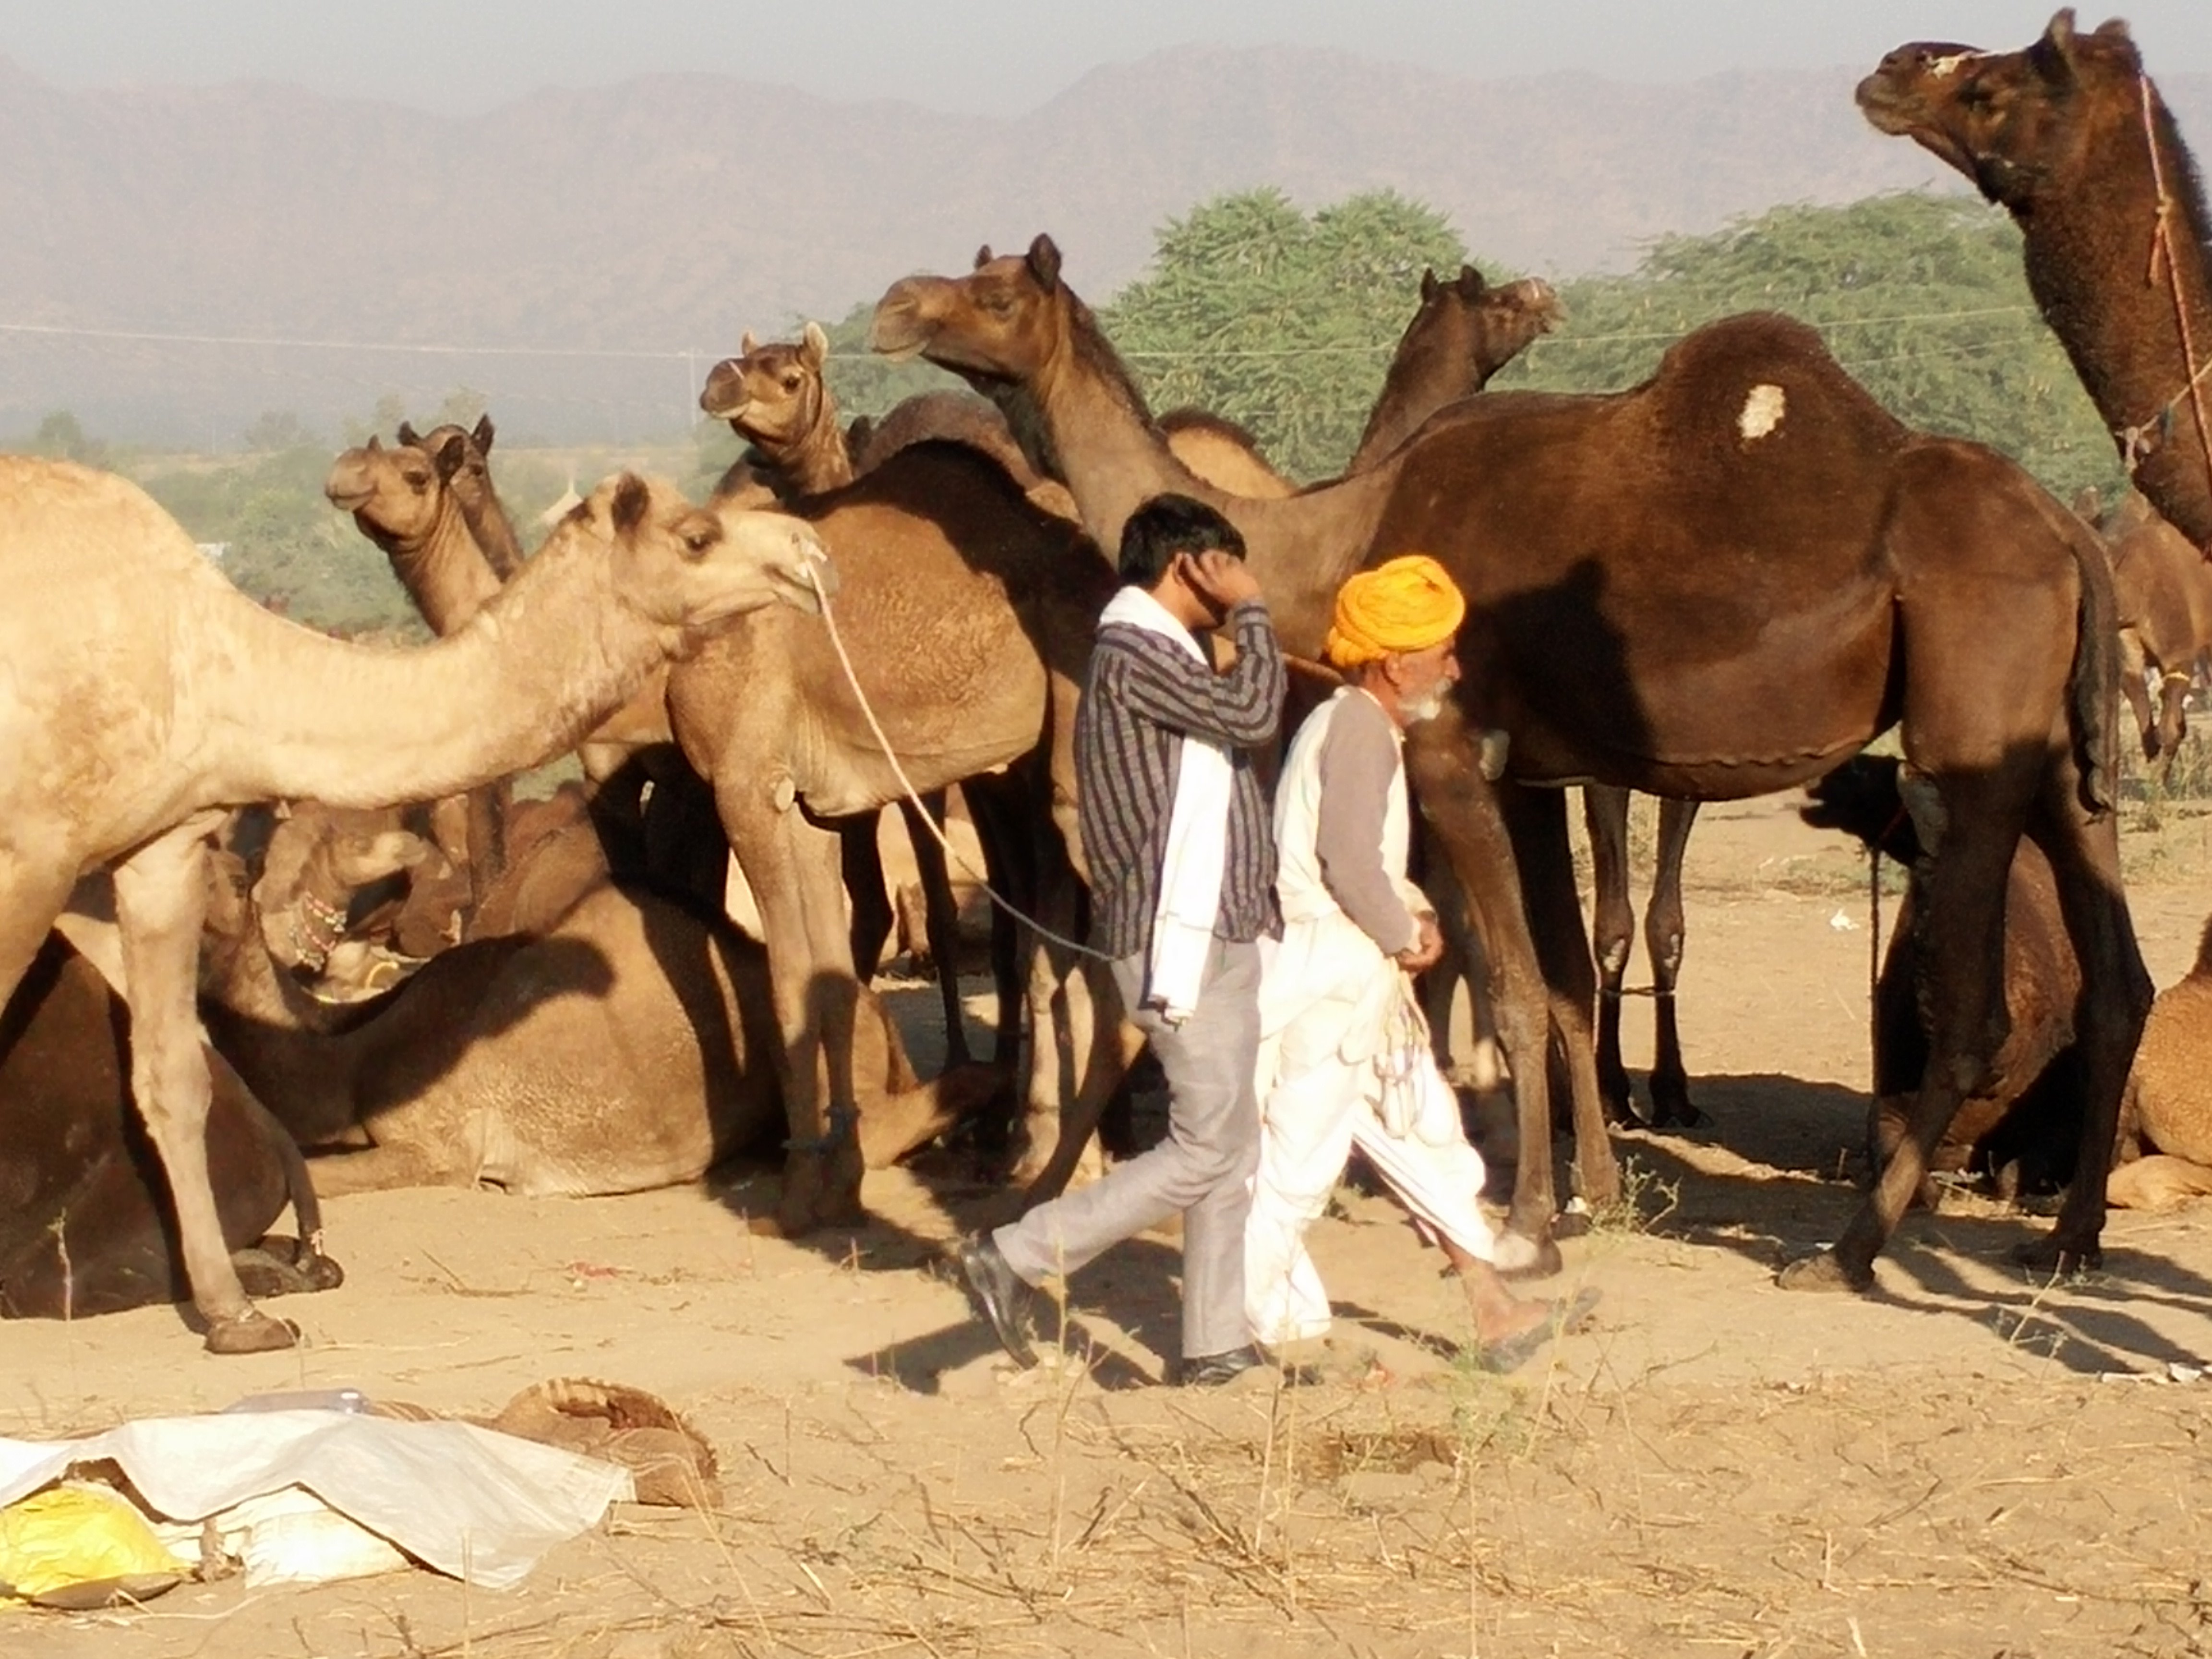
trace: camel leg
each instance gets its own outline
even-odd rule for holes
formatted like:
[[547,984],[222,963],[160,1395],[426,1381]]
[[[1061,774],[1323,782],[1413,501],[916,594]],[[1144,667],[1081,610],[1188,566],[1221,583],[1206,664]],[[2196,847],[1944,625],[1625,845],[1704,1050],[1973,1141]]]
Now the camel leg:
[[1521,878],[1530,929],[1546,989],[1551,1024],[1567,1074],[1575,1150],[1575,1188],[1586,1205],[1595,1207],[1612,1204],[1619,1196],[1619,1176],[1598,1085],[1589,1012],[1596,992],[1593,958],[1584,927],[1568,836],[1564,790],[1528,787],[1506,781],[1498,790]]
[[1628,841],[1631,792],[1613,787],[1588,784],[1581,790],[1592,861],[1593,908],[1591,936],[1598,985],[1595,1066],[1607,1121],[1629,1127],[1639,1125],[1620,1044],[1621,1004],[1626,971],[1633,945],[1635,924],[1629,893]]
[[882,955],[895,921],[878,844],[880,811],[861,813],[838,822],[841,877],[852,908],[848,945],[857,978],[872,981],[881,965]]
[[1550,1236],[1557,1204],[1553,1163],[1547,1054],[1551,1031],[1545,988],[1519,872],[1497,790],[1483,777],[1475,758],[1475,736],[1456,707],[1412,729],[1405,750],[1409,781],[1456,875],[1485,945],[1499,1038],[1514,1079],[1521,1141],[1512,1204],[1494,1262],[1502,1273],[1557,1272],[1561,1263]]
[[857,993],[845,920],[836,832],[810,822],[789,798],[779,801],[774,780],[750,777],[717,788],[726,834],[760,907],[779,1035],[778,1072],[790,1132],[781,1194],[772,1230],[795,1237],[821,1224],[856,1224],[862,1218],[859,1194],[863,1169],[857,1135],[853,1047]]
[[2163,672],[2160,679],[2158,722],[2156,731],[2156,775],[2160,787],[2164,786],[2186,732],[2185,702],[2191,678],[2187,672],[2170,670]]
[[2152,1000],[2153,988],[2140,953],[2122,887],[2116,813],[2092,816],[2082,808],[2078,776],[2068,751],[2061,750],[2061,763],[2049,769],[2028,828],[2051,862],[2062,909],[2086,987],[2075,1040],[2081,1060],[2084,1107],[2076,1170],[2051,1233],[2014,1251],[2015,1260],[2047,1273],[2099,1265],[2109,1169],[2122,1128],[2122,1109],[2132,1058]]
[[926,904],[926,933],[935,963],[946,1032],[945,1069],[973,1063],[967,1041],[958,988],[957,907],[953,895],[946,852],[932,830],[932,823],[941,831],[946,817],[946,793],[939,789],[922,797],[928,823],[913,804],[902,799],[900,806],[913,847]]
[[2123,629],[2118,635],[2121,690],[2135,718],[2145,759],[2155,759],[2159,752],[2159,724],[2148,691],[2148,675],[2153,671],[2139,632],[2132,629]]
[[[1024,914],[1033,914],[1038,902],[1040,848],[1036,843],[1049,807],[1033,799],[1036,782],[1033,767],[1024,761],[1003,774],[965,781],[961,787],[969,813],[984,853],[987,873],[994,888]],[[992,906],[990,954],[997,1012],[993,1063],[1011,1067],[1019,1048],[1024,1004],[1023,927],[1005,908]]]
[[238,1353],[288,1347],[298,1340],[294,1328],[258,1311],[246,1296],[227,1246],[211,1182],[205,1133],[213,1089],[196,1009],[198,953],[205,903],[205,839],[219,821],[203,814],[150,842],[117,866],[113,884],[129,1006],[133,1097],[167,1174],[193,1301],[206,1324],[205,1346],[215,1353]]
[[1692,1128],[1708,1121],[1691,1101],[1677,1023],[1676,987],[1685,948],[1686,927],[1681,890],[1683,861],[1699,803],[1664,796],[1660,800],[1659,830],[1654,883],[1644,919],[1644,939],[1653,980],[1655,1020],[1655,1054],[1650,1079],[1654,1128]]

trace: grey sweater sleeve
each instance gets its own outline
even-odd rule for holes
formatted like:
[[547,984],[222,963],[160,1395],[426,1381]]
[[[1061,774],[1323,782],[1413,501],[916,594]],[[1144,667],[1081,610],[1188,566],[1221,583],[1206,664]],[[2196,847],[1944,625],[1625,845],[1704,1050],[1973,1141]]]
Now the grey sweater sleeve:
[[1386,955],[1394,955],[1418,942],[1419,927],[1383,866],[1381,849],[1390,782],[1402,763],[1389,715],[1368,696],[1352,696],[1344,698],[1324,738],[1319,761],[1321,783],[1316,849],[1324,884],[1352,921],[1373,939]]

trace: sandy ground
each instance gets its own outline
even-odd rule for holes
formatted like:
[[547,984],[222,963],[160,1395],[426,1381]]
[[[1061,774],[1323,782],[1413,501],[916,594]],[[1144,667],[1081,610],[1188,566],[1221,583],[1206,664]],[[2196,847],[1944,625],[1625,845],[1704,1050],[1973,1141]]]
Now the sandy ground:
[[[1863,867],[1839,839],[1802,829],[1783,802],[1710,810],[1693,842],[1683,1035],[1711,1138],[1620,1137],[1644,1215],[1570,1243],[1567,1283],[1603,1291],[1594,1326],[1509,1380],[1466,1365],[1460,1293],[1387,1202],[1348,1189],[1312,1245],[1340,1314],[1316,1388],[1199,1395],[1154,1385],[1174,1331],[1171,1242],[1135,1240],[1074,1279],[1056,1364],[1015,1375],[929,1263],[992,1194],[951,1175],[899,1170],[871,1178],[867,1230],[797,1245],[755,1239],[742,1218],[772,1200],[765,1175],[613,1200],[528,1201],[456,1190],[364,1194],[329,1206],[343,1289],[281,1304],[307,1335],[293,1353],[210,1358],[172,1310],[0,1328],[0,1432],[39,1437],[281,1389],[344,1385],[441,1408],[485,1410],[547,1376],[594,1376],[653,1389],[685,1411],[718,1448],[727,1497],[712,1515],[624,1506],[602,1531],[557,1548],[518,1590],[493,1595],[419,1571],[307,1590],[190,1584],[136,1613],[90,1616],[0,1613],[0,1654],[27,1659],[544,1655],[641,1659],[722,1654],[1619,1655],[2187,1654],[2212,1644],[2202,1522],[2212,1353],[2212,1212],[2113,1219],[2102,1274],[2045,1286],[2002,1265],[2005,1248],[2042,1224],[1968,1198],[1908,1223],[1865,1298],[1794,1297],[1771,1285],[1778,1261],[1835,1234],[1857,1199],[1844,1170],[1863,1124],[1869,936]],[[2130,836],[2134,911],[2155,979],[2179,975],[2212,896],[2212,818],[2168,816],[2161,831]],[[904,994],[926,1062],[927,993]],[[1631,1004],[1631,1064],[1646,1037]]]

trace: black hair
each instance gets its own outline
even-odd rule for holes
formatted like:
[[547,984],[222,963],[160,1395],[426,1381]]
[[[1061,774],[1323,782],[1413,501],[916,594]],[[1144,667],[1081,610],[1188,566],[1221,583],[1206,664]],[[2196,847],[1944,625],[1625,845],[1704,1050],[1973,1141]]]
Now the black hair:
[[1122,582],[1150,588],[1157,584],[1179,553],[1198,554],[1219,549],[1242,559],[1246,550],[1239,532],[1215,509],[1188,495],[1169,492],[1149,498],[1125,523],[1120,546],[1118,568]]

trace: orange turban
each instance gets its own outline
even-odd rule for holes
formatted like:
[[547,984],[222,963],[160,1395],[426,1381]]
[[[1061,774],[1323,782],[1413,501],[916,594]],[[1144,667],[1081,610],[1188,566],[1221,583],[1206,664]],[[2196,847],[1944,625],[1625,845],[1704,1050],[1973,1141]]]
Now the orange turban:
[[1409,553],[1351,577],[1340,589],[1324,649],[1331,664],[1348,669],[1389,656],[1426,649],[1454,638],[1465,616],[1465,599],[1441,564],[1429,556]]

